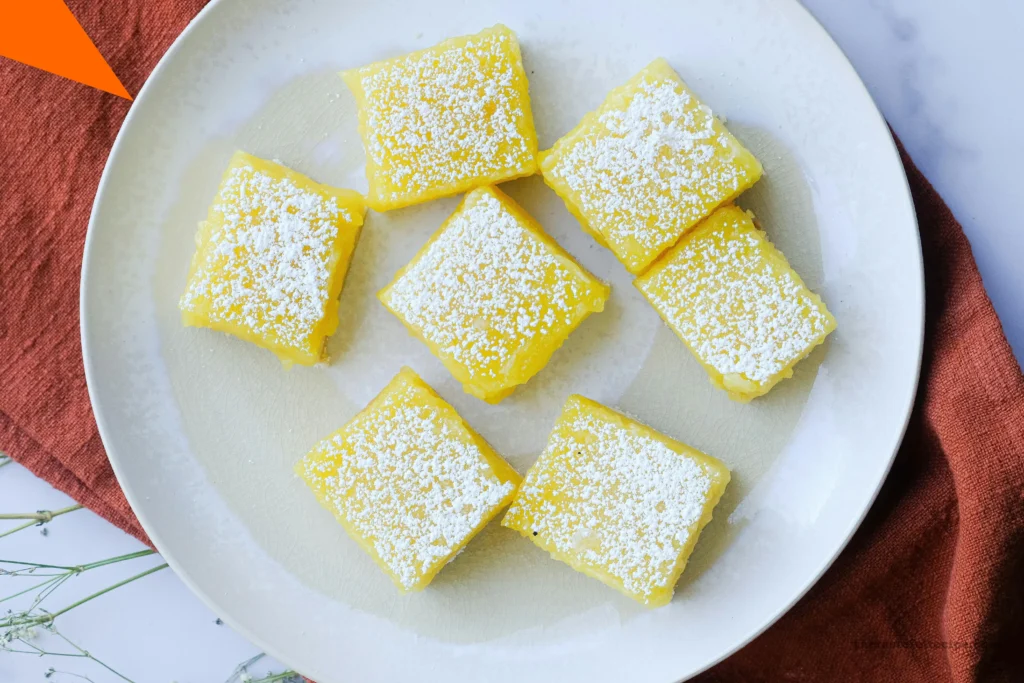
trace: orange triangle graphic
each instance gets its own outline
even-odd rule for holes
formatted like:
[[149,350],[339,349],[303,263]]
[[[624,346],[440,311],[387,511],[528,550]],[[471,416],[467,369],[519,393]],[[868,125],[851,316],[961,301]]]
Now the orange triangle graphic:
[[131,97],[67,6],[62,0],[0,0],[0,55],[131,100]]

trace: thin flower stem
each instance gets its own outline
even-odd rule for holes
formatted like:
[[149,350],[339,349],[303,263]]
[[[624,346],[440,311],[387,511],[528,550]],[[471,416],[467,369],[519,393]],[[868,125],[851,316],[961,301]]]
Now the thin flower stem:
[[73,566],[55,565],[0,559],[0,565],[5,564],[16,565],[25,567],[51,569],[68,571],[79,573],[111,564],[147,556],[155,554],[156,550],[147,549],[81,565]]
[[102,590],[96,592],[82,599],[77,601],[58,611],[47,615],[43,622],[39,623],[51,622],[59,616],[75,608],[107,593],[156,572],[167,568],[168,564],[164,563],[116,583]]
[[39,656],[52,656],[74,658],[90,658],[86,655],[77,653],[66,653],[46,651],[25,642],[25,644],[32,648],[32,650],[22,650],[7,648],[0,650],[0,651],[7,652],[14,654],[27,654]]
[[[0,652],[90,660],[125,683],[134,682],[63,635],[56,627],[55,620],[62,615],[94,599],[168,567],[166,563],[148,569],[91,594],[56,611],[49,611],[40,605],[67,581],[90,570],[155,554],[154,550],[146,549],[79,565],[70,566],[7,560],[0,560],[0,575],[39,578],[30,587],[0,599],[0,603],[31,593],[31,605],[25,610],[15,613],[10,610],[0,620]],[[74,651],[53,652],[38,646],[21,636],[30,632],[35,627],[41,627],[61,640]],[[53,512],[40,511],[37,515],[25,515],[18,518],[30,518],[27,525],[47,523],[54,516],[80,509],[78,505]],[[88,677],[68,672],[59,672],[51,667],[47,675],[62,673],[92,683]],[[17,641],[19,646],[11,647],[12,641]]]
[[19,525],[0,534],[0,538],[11,535],[17,532],[36,525],[39,522],[32,521]]
[[[10,595],[0,598],[0,603],[6,602],[26,594],[39,591],[28,611],[36,608],[45,599],[69,579],[87,571],[112,564],[152,555],[155,551],[147,549],[74,567],[64,567],[52,566],[56,569],[64,569],[60,573],[42,574],[33,572],[36,567],[48,567],[52,565],[39,565],[35,563],[26,563],[11,561],[0,561],[0,564],[6,563],[30,567],[27,571],[33,573],[9,573],[10,576],[47,578],[46,580],[38,582],[27,588]],[[22,572],[27,570],[17,570]]]
[[[59,632],[54,633],[80,653],[80,656],[87,657],[124,681],[128,683],[134,683],[133,681],[117,671],[102,661],[93,656],[87,651],[83,649]],[[159,567],[154,569],[155,570],[163,567]],[[143,574],[136,578],[140,578]]]
[[0,533],[0,539],[30,527],[47,523],[54,518],[67,513],[82,509],[82,505],[73,505],[54,511],[40,511],[36,513],[26,513],[0,514],[0,520],[26,519],[31,520],[23,524],[17,526],[4,532]]
[[36,568],[41,568],[62,570],[69,571],[77,571],[81,567],[44,564],[20,561],[6,560],[0,560],[0,564],[8,564]]
[[[52,656],[70,658],[89,659],[128,683],[134,683],[133,681],[114,669],[79,646],[54,628],[51,632],[76,651],[72,653],[45,650],[24,639],[17,639],[20,643],[32,649],[28,650],[13,649],[9,647],[0,647],[0,651],[21,654],[27,654],[39,656]],[[84,680],[91,681],[88,677],[68,672],[61,672]],[[55,673],[57,671],[50,669]]]
[[57,578],[54,583],[42,590],[34,599],[28,611],[35,610],[47,598],[62,585],[77,574],[68,573]]
[[263,652],[256,655],[238,665],[234,670],[226,682],[227,683],[239,683],[243,674],[247,673],[250,666],[263,659],[266,656]]
[[4,457],[0,457],[0,468],[1,468],[10,464],[14,461],[13,460],[7,456],[2,456]]
[[[233,672],[226,683],[238,683],[243,680],[244,676],[249,675],[249,669],[255,664],[266,657],[266,653],[260,653],[238,665]],[[244,679],[251,683],[276,683],[282,681],[291,681],[299,678],[299,674],[290,670],[275,674],[269,674],[262,678],[256,679],[252,678]]]
[[66,574],[58,574],[60,575],[55,575],[51,578],[33,585],[23,590],[0,599],[0,603],[8,601],[30,592],[40,589],[44,589],[64,576]]
[[52,623],[56,618],[67,612],[111,591],[168,567],[166,563],[152,568],[116,583],[102,590],[96,592],[69,605],[55,612],[50,612],[40,615],[14,615],[0,622],[0,628],[23,627],[30,627]]
[[63,653],[44,651],[36,651],[40,649],[36,648],[32,650],[23,650],[7,648],[0,649],[0,652],[5,652],[15,654],[26,654],[38,656],[52,656],[78,658],[86,658],[86,656],[76,653]]
[[152,555],[156,553],[152,548],[131,553],[90,563],[83,566],[83,570],[88,570],[117,563],[124,561],[135,559]]
[[78,674],[73,672],[57,670],[51,668],[50,673],[59,673],[65,676],[70,676],[79,679],[88,683],[94,683],[91,678],[84,675]]
[[264,678],[256,679],[252,680],[251,683],[274,683],[278,681],[284,681],[299,677],[297,673],[293,671],[286,671],[278,674],[271,675]]
[[36,651],[41,656],[46,654],[46,651],[33,644],[27,640],[23,639],[22,637],[17,640],[26,646],[31,648]]
[[10,513],[0,514],[0,520],[7,520],[28,519],[37,522],[45,523],[50,521],[54,518],[67,513],[82,509],[82,505],[77,504],[53,511],[41,510],[34,513]]

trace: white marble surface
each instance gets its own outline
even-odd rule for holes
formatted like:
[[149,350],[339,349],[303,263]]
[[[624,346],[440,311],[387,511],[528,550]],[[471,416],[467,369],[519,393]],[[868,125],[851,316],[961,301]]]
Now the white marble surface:
[[1019,165],[1024,156],[1024,130],[1020,123],[1020,67],[1024,62],[1024,45],[1019,36],[1024,23],[1024,3],[1014,0],[802,0],[804,4],[828,30],[852,62],[880,108],[922,171],[946,200],[968,235],[985,284],[1019,361],[1024,355],[1024,228],[1014,206],[1022,196]]
[[[1013,85],[1019,81],[1019,65],[1024,63],[1024,45],[1017,34],[1024,23],[1024,4],[1014,0],[803,0],[849,56],[883,112],[924,172],[947,200],[969,236],[985,282],[1018,358],[1024,355],[1024,273],[1017,263],[1024,254],[1024,233],[1013,200],[1020,196],[1015,161],[1024,158],[1024,129],[1016,123],[1022,98]],[[105,596],[61,617],[61,631],[138,683],[218,683],[227,679],[236,665],[257,651],[225,626],[217,625],[213,616],[167,569]],[[0,558],[74,565],[139,549],[141,545],[89,512],[81,510],[50,523],[47,537],[34,528],[0,540]],[[68,499],[15,464],[0,469],[0,512],[55,509],[68,504]],[[0,654],[0,681],[7,683],[41,682],[50,667],[87,676],[96,683],[122,680],[87,660],[5,654]],[[158,563],[160,559],[149,557],[84,575],[67,584],[51,603],[58,607]],[[11,578],[0,577],[0,597],[14,591]],[[57,673],[49,681],[82,681],[70,675]]]

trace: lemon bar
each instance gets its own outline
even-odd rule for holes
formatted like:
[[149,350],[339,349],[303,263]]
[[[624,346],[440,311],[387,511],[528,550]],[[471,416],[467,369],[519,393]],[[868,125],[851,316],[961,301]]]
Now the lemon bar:
[[707,524],[731,477],[721,462],[587,398],[575,394],[568,399],[541,456],[528,472],[502,524],[518,531],[557,559],[652,608],[667,604],[703,527]]
[[377,562],[402,592],[421,590],[512,498],[521,478],[470,426],[412,370],[404,367],[369,405],[342,428],[321,442],[296,466],[296,470],[325,508],[332,512],[351,537]]
[[578,126],[556,142],[553,148],[540,154],[540,168],[546,183],[561,197],[586,230],[611,250],[631,273],[638,274],[701,219],[754,184],[763,173],[759,161],[738,142],[663,59],[657,59],[627,83],[611,92],[597,110],[587,114]]
[[480,188],[468,194],[458,208],[413,259],[378,296],[382,303],[404,323],[408,330],[426,344],[471,395],[495,404],[540,371],[555,351],[590,313],[601,311],[611,289],[590,274],[556,244],[522,208],[495,188]]
[[286,367],[293,364],[312,365],[322,360],[326,339],[338,326],[338,300],[366,211],[361,194],[322,185],[279,164],[236,151],[225,174],[206,220],[200,223],[186,288],[179,304],[184,325],[224,331],[274,352]]
[[536,173],[537,140],[529,101],[528,85],[515,33],[500,24],[474,35],[450,39],[434,47],[344,72],[340,74],[355,96],[359,109],[359,127],[367,157],[366,170],[369,183],[368,206],[379,211],[385,211]]
[[778,382],[793,375],[793,367],[834,330],[836,323],[819,296],[809,290],[781,253],[754,224],[753,215],[734,206],[721,207],[655,263],[645,274],[635,280],[635,285],[707,370],[713,384],[729,392],[730,397],[743,403],[766,393]]

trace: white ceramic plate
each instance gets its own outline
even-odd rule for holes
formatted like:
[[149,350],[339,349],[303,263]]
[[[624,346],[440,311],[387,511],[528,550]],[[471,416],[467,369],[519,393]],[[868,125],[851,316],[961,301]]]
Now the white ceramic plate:
[[[113,149],[97,196],[86,245],[82,289],[82,334],[89,388],[104,443],[129,500],[154,542],[181,577],[228,622],[276,657],[319,681],[672,681],[692,675],[737,649],[784,612],[828,566],[859,523],[889,468],[914,396],[922,334],[922,270],[914,213],[891,137],[859,79],[830,38],[796,2],[634,0],[597,7],[591,0],[302,2],[223,0],[211,4],[170,49],[136,101]],[[195,231],[233,149],[276,159],[323,182],[365,190],[353,101],[334,72],[422,47],[501,22],[520,36],[542,148],[547,146],[650,60],[663,55],[763,162],[767,176],[739,202],[754,211],[809,285],[821,293],[838,320],[838,331],[770,395],[749,405],[732,404],[642,301],[613,257],[584,235],[559,200],[535,177],[503,186],[587,267],[614,286],[608,310],[587,320],[532,382],[496,408],[467,397],[439,364],[373,297],[455,206],[456,198],[368,218],[341,301],[341,329],[330,342],[331,366],[284,371],[272,354],[212,331],[181,328],[176,302],[184,286]],[[576,391],[609,403],[725,461],[735,475],[668,607],[650,612],[550,558],[518,535],[493,524],[423,593],[402,597],[292,474],[292,466],[312,444],[341,425],[404,364],[414,367],[522,472],[534,461],[567,394]]]

